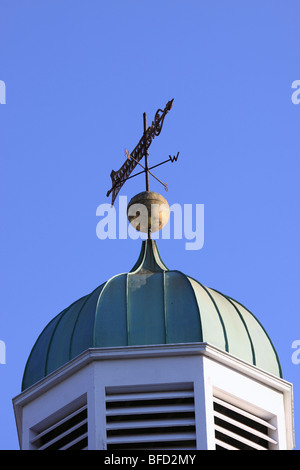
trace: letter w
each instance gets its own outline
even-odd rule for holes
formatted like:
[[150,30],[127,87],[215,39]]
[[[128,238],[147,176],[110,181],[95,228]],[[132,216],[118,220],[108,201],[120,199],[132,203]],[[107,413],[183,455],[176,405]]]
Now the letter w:
[[171,162],[177,161],[179,156],[179,152],[178,151],[177,156],[171,157],[171,155],[169,155],[169,160],[170,158]]

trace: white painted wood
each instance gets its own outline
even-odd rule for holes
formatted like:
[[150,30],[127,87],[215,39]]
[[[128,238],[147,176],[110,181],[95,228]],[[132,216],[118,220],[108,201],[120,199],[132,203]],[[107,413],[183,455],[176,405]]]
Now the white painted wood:
[[237,427],[250,433],[254,435],[262,438],[274,444],[278,444],[277,441],[276,441],[267,435],[256,430],[250,427],[223,414],[215,411],[213,415]]
[[228,436],[229,436],[257,450],[267,450],[262,446],[260,446],[260,445],[233,432],[227,429],[225,429],[218,425],[214,425],[216,430],[221,432]]
[[68,415],[62,419],[57,421],[53,426],[47,427],[41,432],[37,434],[36,435],[31,441],[32,444],[35,444],[40,438],[44,436],[51,431],[55,430],[57,427],[69,421],[69,420],[88,408],[84,405],[69,415]]
[[214,402],[215,402],[227,408],[240,414],[269,428],[276,431],[276,427],[272,425],[269,421],[262,419],[257,416],[231,404],[218,398],[214,397]]
[[126,408],[115,408],[107,411],[107,416],[133,415],[136,414],[138,415],[147,413],[148,414],[163,413],[167,412],[171,413],[184,412],[194,412],[194,405],[173,405],[168,405],[146,406],[142,406]]
[[[129,400],[124,391],[130,387],[138,387],[138,393],[133,398],[142,405],[143,401],[143,394],[151,390],[153,400],[157,399],[157,407],[167,388],[171,394],[183,393],[188,397],[192,390],[176,389],[175,385],[192,384],[194,388],[194,400],[197,449],[215,449],[213,399],[215,397],[269,422],[270,430],[270,438],[279,443],[269,442],[276,449],[290,449],[294,448],[293,420],[292,385],[285,381],[234,357],[206,343],[191,343],[187,344],[126,347],[122,348],[102,348],[86,351],[13,399],[20,445],[21,449],[30,449],[35,446],[30,442],[36,433],[42,431],[41,422],[52,427],[51,416],[83,396],[87,397],[88,417],[88,431],[89,449],[105,449],[107,445],[106,438],[106,403],[116,401]],[[106,390],[116,391],[118,387],[120,397],[107,393]]]
[[175,419],[166,419],[156,420],[158,419],[143,421],[135,421],[119,422],[107,423],[106,428],[108,430],[137,429],[150,428],[161,428],[177,426],[184,426],[189,427],[195,425],[195,418],[182,418],[178,417]]
[[[71,449],[69,448],[75,445],[75,444],[79,442],[83,439],[89,436],[87,432],[83,434],[66,445],[60,448],[60,450],[66,450]],[[86,450],[86,448],[81,449],[84,450]]]
[[[75,425],[69,429],[65,432],[61,434],[60,434],[46,443],[45,445],[41,446],[38,447],[39,450],[44,450],[48,448],[52,445],[58,442],[64,437],[68,436],[72,431],[74,431],[79,428],[84,424],[87,423],[87,419],[86,419],[81,422]],[[82,440],[84,434],[85,435],[88,433],[83,433],[77,440],[76,438],[76,443],[78,440]],[[66,448],[71,446],[70,442],[66,447]]]
[[[107,444],[110,449],[118,448],[113,446],[126,444],[132,449],[136,444],[145,443],[149,449],[154,444],[166,442],[165,446],[170,447],[178,442],[187,441],[195,441],[195,418],[187,418],[185,413],[194,414],[193,383],[181,384],[169,384],[154,385],[150,384],[149,388],[136,386],[126,387],[121,387],[122,394],[118,388],[112,390],[108,388],[106,397],[107,435]],[[111,423],[111,417],[116,419]]]
[[189,433],[170,433],[168,434],[138,434],[119,437],[114,437],[108,438],[108,443],[111,444],[115,443],[116,444],[124,443],[131,444],[143,442],[159,442],[170,441],[172,442],[188,440],[195,440],[195,434],[191,432]]
[[233,446],[229,444],[219,440],[220,439],[215,439],[215,441],[216,445],[217,445],[227,450],[239,450],[238,448]]
[[[158,392],[140,393],[141,392],[134,393],[130,393],[126,394],[122,393],[118,394],[106,395],[106,401],[109,402],[130,401],[131,400],[137,401],[142,400],[158,400],[166,398],[166,391],[156,391]],[[194,396],[193,391],[169,391],[167,397],[168,398],[190,398]]]

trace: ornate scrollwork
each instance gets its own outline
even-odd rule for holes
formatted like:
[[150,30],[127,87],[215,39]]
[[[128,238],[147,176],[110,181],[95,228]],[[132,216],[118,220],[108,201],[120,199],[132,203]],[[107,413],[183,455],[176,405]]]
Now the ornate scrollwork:
[[112,182],[112,187],[107,193],[107,198],[112,192],[112,205],[113,205],[118,193],[126,180],[134,169],[139,161],[144,157],[147,150],[149,148],[154,137],[159,135],[162,129],[163,124],[165,116],[169,112],[172,107],[174,99],[172,99],[165,106],[164,110],[158,109],[156,112],[154,119],[152,123],[148,128],[134,149],[130,154],[134,159],[126,159],[126,160],[118,171],[112,170],[111,174],[110,174]]

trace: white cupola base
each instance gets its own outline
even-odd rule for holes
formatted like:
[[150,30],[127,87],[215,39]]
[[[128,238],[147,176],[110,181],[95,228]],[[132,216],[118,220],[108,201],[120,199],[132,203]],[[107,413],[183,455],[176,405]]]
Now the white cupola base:
[[284,380],[207,343],[184,343],[176,344],[98,348],[87,350],[19,394],[13,401],[19,439],[20,449],[66,449],[113,450],[144,449],[148,450],[215,449],[275,449],[282,450],[294,448],[292,385]]

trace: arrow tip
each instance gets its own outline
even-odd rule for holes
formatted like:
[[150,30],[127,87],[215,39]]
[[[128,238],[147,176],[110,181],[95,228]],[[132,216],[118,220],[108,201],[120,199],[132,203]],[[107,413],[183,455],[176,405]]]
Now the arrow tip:
[[169,111],[170,111],[173,105],[174,98],[168,102],[166,106],[166,110]]

